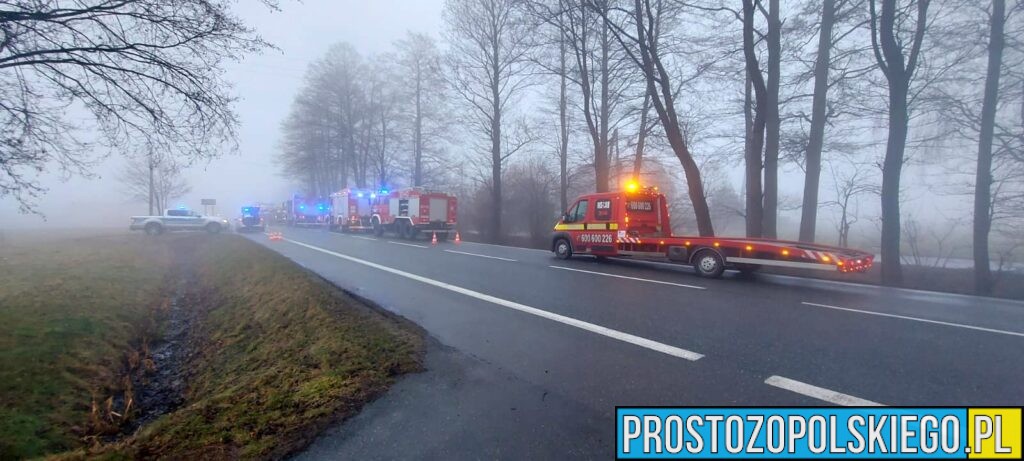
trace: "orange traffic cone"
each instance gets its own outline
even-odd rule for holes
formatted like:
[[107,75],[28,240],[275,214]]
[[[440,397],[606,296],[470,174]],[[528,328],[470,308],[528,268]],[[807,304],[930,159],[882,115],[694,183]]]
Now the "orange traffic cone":
[[461,240],[459,232],[457,231],[454,239],[454,243],[457,245],[461,243]]
[[436,232],[437,231],[433,232],[431,241],[431,245],[437,245],[438,243]]

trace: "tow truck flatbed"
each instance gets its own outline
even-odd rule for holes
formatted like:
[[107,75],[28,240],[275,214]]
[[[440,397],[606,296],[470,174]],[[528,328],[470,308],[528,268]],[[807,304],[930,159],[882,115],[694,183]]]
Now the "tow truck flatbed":
[[844,272],[864,272],[872,266],[875,255],[863,251],[812,243],[758,238],[732,237],[684,236],[672,235],[666,197],[654,188],[630,187],[623,191],[590,194],[579,197],[555,226],[551,241],[551,249],[557,257],[565,259],[580,254],[600,257],[624,257],[692,265],[700,276],[719,277],[727,267],[750,273],[763,266],[770,266]]

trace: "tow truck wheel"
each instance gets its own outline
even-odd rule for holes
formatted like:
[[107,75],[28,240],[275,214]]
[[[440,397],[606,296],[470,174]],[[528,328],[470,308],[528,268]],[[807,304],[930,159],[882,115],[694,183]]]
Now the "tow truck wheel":
[[570,242],[567,239],[561,238],[556,240],[554,246],[554,251],[557,258],[561,259],[566,260],[572,257],[572,250]]
[[163,231],[162,226],[156,223],[150,223],[145,226],[144,230],[147,235],[160,235]]
[[221,227],[219,224],[215,223],[208,223],[205,228],[208,233],[215,234],[219,233],[221,231]]
[[712,250],[699,250],[694,256],[693,261],[694,267],[698,275],[708,278],[717,278],[721,276],[724,271],[724,262],[719,254]]

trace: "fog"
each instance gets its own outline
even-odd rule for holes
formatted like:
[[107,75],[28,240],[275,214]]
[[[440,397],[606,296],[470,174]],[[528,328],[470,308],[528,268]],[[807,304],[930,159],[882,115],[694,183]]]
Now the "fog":
[[[225,79],[233,85],[230,93],[238,98],[233,107],[239,118],[238,151],[188,165],[182,175],[192,190],[169,205],[201,210],[200,199],[216,199],[216,214],[234,218],[240,206],[260,202],[278,204],[293,194],[340,187],[333,183],[316,185],[287,168],[280,163],[286,134],[283,125],[310,81],[307,77],[311,64],[324,59],[333,45],[347,43],[368,64],[381,55],[396,52],[396,43],[410,31],[423,33],[435,40],[442,53],[454,46],[444,17],[445,1],[341,1],[313,0],[283,3],[277,11],[255,1],[234,5],[241,19],[275,47],[227,65]],[[946,252],[959,258],[970,256],[973,166],[978,144],[971,135],[951,136],[933,144],[949,127],[934,108],[912,116],[899,192],[902,219],[957,243],[954,251],[934,248],[940,237],[932,234],[926,253]],[[680,100],[693,150],[710,192],[725,190],[739,200],[733,204],[713,203],[714,222],[719,235],[743,235],[744,221],[743,88],[735,69],[742,69],[742,55],[732,50],[722,67],[685,84]],[[92,177],[64,177],[50,164],[39,182],[48,190],[33,202],[35,213],[22,213],[14,196],[0,198],[0,229],[79,227],[126,227],[128,216],[147,213],[147,203],[130,197],[121,179],[125,161],[121,152],[96,152]],[[887,136],[884,81],[878,71],[865,73],[849,91],[861,102],[863,117],[843,115],[828,127],[825,163],[821,176],[817,241],[827,243],[837,242],[837,185],[844,166],[840,159],[855,159],[868,182],[879,185]],[[474,110],[456,95],[449,94],[451,119],[441,131],[445,139],[437,157],[445,157],[426,185],[456,188],[465,212],[464,229],[479,230],[488,204],[480,198],[491,180],[486,136],[469,115]],[[778,166],[778,238],[796,239],[801,222],[801,200],[805,185],[802,155],[804,125],[798,121],[806,108],[809,82],[785,83],[783,93],[794,97],[782,135],[790,137]],[[522,119],[533,126],[535,141],[503,166],[506,170],[536,161],[547,177],[557,180],[553,115],[551,72],[509,100],[509,131]],[[663,131],[654,130],[644,156],[650,166],[640,176],[655,181],[680,207],[674,217],[678,230],[694,232],[692,211],[681,204],[688,200],[682,168]],[[571,180],[566,188],[572,195],[594,191],[595,148],[580,115],[580,102],[570,103],[572,132],[568,149]],[[877,252],[882,225],[878,190],[856,196],[850,211],[856,214],[849,230],[849,244]],[[733,41],[739,36],[739,21],[717,29],[711,21],[673,29],[677,46],[705,47],[713,53],[725,53],[723,45],[697,43],[717,35]],[[797,10],[798,2],[784,2],[788,21],[798,27],[785,33],[788,47],[803,47],[804,56],[813,56],[813,35],[799,29],[799,21],[814,21],[817,13]],[[611,122],[624,129],[620,141],[629,151],[636,130],[639,92],[617,96],[624,101]],[[391,144],[396,186],[410,185],[407,133]],[[962,12],[962,18],[936,7],[949,26],[968,21],[983,39],[982,10]],[[939,29],[929,35],[928,65],[945,60],[942,37],[956,35]],[[784,56],[783,77],[796,80],[810,63]],[[540,208],[522,210],[552,221],[560,210],[548,201]],[[694,65],[678,58],[672,64],[673,78],[685,80]],[[949,65],[951,69],[977,67],[970,56]],[[872,56],[861,47],[859,65],[871,65]],[[846,40],[869,45],[861,30]],[[967,94],[976,82],[967,81],[954,88]],[[625,80],[640,78],[635,68],[619,77]],[[1012,234],[1006,251],[1019,252]],[[569,98],[579,99],[578,88],[570,85]],[[524,216],[506,216],[508,222],[524,222]],[[611,182],[622,182],[617,165]],[[688,21],[700,13],[686,12]],[[535,187],[527,181],[515,187]],[[993,240],[1005,241],[1005,231]],[[510,233],[527,231],[510,227]],[[835,102],[846,96],[831,95]]]
[[[227,68],[227,79],[235,83],[234,94],[240,99],[235,106],[241,122],[238,139],[239,153],[225,155],[216,160],[194,164],[186,170],[185,176],[193,191],[174,202],[201,211],[200,199],[217,199],[217,213],[232,218],[240,206],[255,202],[282,202],[297,186],[281,176],[274,157],[280,135],[280,124],[287,113],[309,63],[318,58],[335,42],[348,42],[364,53],[384,52],[409,29],[437,36],[443,27],[441,16],[443,2],[439,0],[404,1],[400,0],[305,0],[285,3],[279,11],[271,11],[258,2],[242,2],[235,7],[242,18],[278,49],[251,56]],[[129,199],[117,177],[125,161],[114,152],[94,168],[95,178],[63,178],[49,170],[42,175],[42,184],[49,190],[37,200],[39,214],[22,214],[12,197],[0,198],[0,229],[75,227],[126,227],[130,215],[147,214],[147,203]]]

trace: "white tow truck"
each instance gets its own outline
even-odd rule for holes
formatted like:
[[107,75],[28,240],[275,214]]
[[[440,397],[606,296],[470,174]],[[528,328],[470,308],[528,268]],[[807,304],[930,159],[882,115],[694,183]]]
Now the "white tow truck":
[[178,231],[183,230],[204,231],[215,234],[229,228],[229,220],[216,216],[204,216],[195,211],[184,209],[167,209],[163,215],[157,216],[131,216],[130,230],[142,230],[151,235],[157,235],[167,231]]

